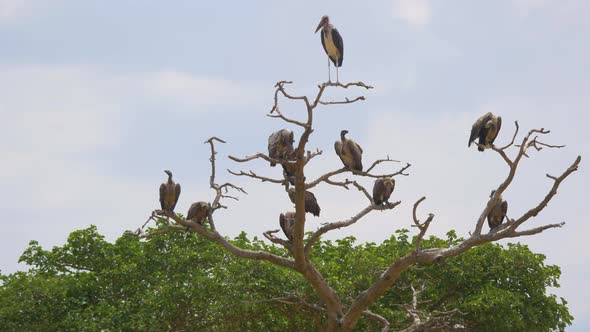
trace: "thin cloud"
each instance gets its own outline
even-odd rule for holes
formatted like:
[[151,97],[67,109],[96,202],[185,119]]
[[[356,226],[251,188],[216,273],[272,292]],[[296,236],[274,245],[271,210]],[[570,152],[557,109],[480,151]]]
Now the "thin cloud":
[[429,0],[396,0],[394,3],[394,7],[393,12],[394,16],[404,21],[411,26],[421,28],[426,26],[430,23],[432,16],[432,8],[431,4]]

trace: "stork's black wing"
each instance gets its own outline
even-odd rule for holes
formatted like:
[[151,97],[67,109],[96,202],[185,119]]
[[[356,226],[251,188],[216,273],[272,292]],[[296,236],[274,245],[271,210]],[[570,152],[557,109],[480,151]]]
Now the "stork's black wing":
[[373,200],[375,204],[375,205],[379,205],[383,202],[382,200],[382,196],[385,190],[384,180],[382,179],[377,179],[374,184],[373,191]]
[[[336,28],[333,28],[331,32],[332,33],[332,37],[334,44],[339,51],[340,55],[335,64],[336,67],[340,67],[342,65],[343,59],[343,40],[341,36]],[[323,40],[322,43],[323,45]]]

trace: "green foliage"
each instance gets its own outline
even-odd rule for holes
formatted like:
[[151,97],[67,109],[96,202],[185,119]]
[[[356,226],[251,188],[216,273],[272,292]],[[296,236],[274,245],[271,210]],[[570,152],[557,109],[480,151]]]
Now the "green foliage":
[[[20,259],[32,267],[29,271],[0,276],[0,331],[89,331],[112,330],[141,331],[169,330],[182,331],[320,331],[325,322],[323,314],[300,304],[286,304],[275,299],[296,297],[309,303],[320,304],[315,293],[299,274],[265,262],[240,259],[228,253],[216,244],[189,233],[166,233],[144,242],[133,236],[122,236],[114,243],[107,242],[94,226],[71,233],[65,245],[46,250],[33,240]],[[424,288],[419,298],[419,309],[426,313],[435,313],[456,309],[460,311],[450,316],[449,322],[480,331],[539,331],[562,330],[573,321],[564,300],[546,293],[547,287],[559,287],[560,267],[544,265],[544,255],[532,253],[525,245],[509,244],[506,248],[493,243],[472,249],[460,256],[432,265],[418,266],[403,273],[395,286],[369,309],[390,320],[393,329],[404,329],[410,322],[402,306],[411,302],[412,293],[411,286]],[[413,251],[413,242],[407,230],[398,230],[394,236],[380,244],[370,243],[356,244],[353,237],[332,241],[319,241],[311,258],[343,301],[349,303],[384,271],[394,259]],[[243,232],[232,241],[237,246],[252,250],[266,250],[282,256],[288,256],[285,250],[248,237]],[[445,239],[433,237],[422,240],[423,248],[444,247],[458,243],[462,240],[451,230]],[[376,322],[364,319],[358,325],[359,332],[377,330]]]

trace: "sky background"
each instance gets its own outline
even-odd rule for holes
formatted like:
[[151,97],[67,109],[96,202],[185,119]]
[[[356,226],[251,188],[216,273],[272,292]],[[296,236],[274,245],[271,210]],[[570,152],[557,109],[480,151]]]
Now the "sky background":
[[[233,236],[244,230],[254,237],[278,226],[278,214],[293,207],[280,187],[230,175],[223,170],[252,170],[262,175],[281,177],[280,167],[270,168],[260,160],[247,165],[232,163],[226,155],[242,156],[265,151],[268,135],[286,124],[265,116],[271,108],[274,82],[291,79],[293,94],[314,94],[317,84],[327,80],[327,60],[314,29],[326,13],[344,38],[345,51],[340,81],[363,81],[376,87],[372,90],[330,91],[329,97],[366,95],[366,102],[318,108],[309,148],[325,151],[309,165],[306,175],[309,179],[341,166],[332,146],[343,128],[365,149],[364,163],[387,156],[412,164],[409,177],[398,178],[393,198],[403,203],[391,212],[376,212],[346,230],[335,231],[328,238],[354,235],[361,241],[382,241],[397,229],[411,227],[411,205],[423,195],[427,197],[419,214],[435,213],[429,234],[441,236],[453,228],[463,237],[473,228],[489,194],[506,176],[508,169],[498,154],[466,148],[471,124],[488,110],[503,117],[503,127],[496,143],[505,144],[512,137],[514,120],[518,120],[523,132],[542,127],[552,130],[544,141],[551,144],[567,144],[566,149],[532,152],[521,164],[517,177],[503,196],[509,201],[509,217],[517,218],[543,198],[552,183],[544,174],[560,175],[581,153],[581,168],[563,183],[556,197],[540,215],[524,224],[524,228],[565,221],[566,226],[531,237],[514,239],[547,256],[547,263],[562,267],[561,288],[550,290],[566,299],[575,320],[569,331],[590,331],[590,292],[587,286],[590,256],[589,225],[583,203],[588,197],[588,108],[590,104],[590,1],[582,0],[437,1],[433,0],[245,2],[213,1],[148,1],[0,0],[0,227],[0,271],[7,274],[26,267],[16,261],[31,239],[46,247],[63,244],[70,232],[94,224],[111,240],[143,224],[152,210],[158,207],[157,188],[165,178],[164,169],[171,169],[184,189],[176,209],[184,213],[193,201],[211,200],[215,193],[209,189],[209,149],[203,142],[213,134],[228,141],[218,147],[218,182],[233,181],[250,193],[217,214],[217,227],[224,235]],[[307,227],[311,231],[324,222],[342,220],[366,206],[365,196],[355,190],[345,191],[321,185],[314,192],[322,208],[322,218],[308,218]],[[305,111],[296,103],[281,102],[284,113],[302,119]],[[389,164],[380,170],[397,169],[397,164]],[[372,181],[360,180],[370,188]]]

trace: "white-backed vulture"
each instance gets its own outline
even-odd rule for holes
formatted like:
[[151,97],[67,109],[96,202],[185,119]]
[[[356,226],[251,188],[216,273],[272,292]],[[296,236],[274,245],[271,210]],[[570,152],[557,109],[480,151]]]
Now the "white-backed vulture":
[[[293,155],[293,151],[294,135],[292,131],[285,129],[283,129],[278,131],[271,134],[268,139],[268,149],[269,157],[273,159],[278,159],[278,160],[291,158]],[[276,163],[272,162],[269,164],[273,167],[276,166]]]
[[488,112],[477,120],[473,125],[471,130],[470,139],[469,137],[468,148],[478,137],[480,146],[478,146],[478,151],[484,151],[484,147],[490,147],[496,138],[499,132],[501,127],[502,121],[501,117]]
[[168,170],[163,171],[168,175],[168,180],[160,185],[159,194],[159,198],[162,210],[166,211],[173,212],[179,198],[181,192],[181,188],[180,184],[176,183],[172,180],[172,172]]
[[[314,194],[308,191],[305,191],[305,212],[310,213],[315,216],[318,217],[320,216],[320,211],[321,211],[320,207],[317,202],[317,200]],[[291,201],[295,204],[295,189],[289,189],[288,194]]]
[[287,212],[284,214],[280,213],[280,220],[279,218],[281,228],[288,239],[291,241],[293,240],[293,229],[295,224],[296,218],[296,213],[294,212]]
[[208,217],[210,209],[210,204],[206,202],[200,201],[192,204],[189,209],[187,213],[187,220],[190,220],[195,222],[201,225],[203,225],[206,218]]
[[[296,163],[292,162],[282,162],[281,164],[283,168],[283,173],[284,177],[288,180],[291,185],[295,185],[295,183]],[[284,159],[286,159],[292,161],[296,161],[297,159],[297,153],[298,149],[294,148],[291,154]],[[304,160],[305,162],[306,158],[304,155]]]
[[344,166],[352,170],[358,171],[362,171],[363,168],[362,163],[362,155],[363,151],[361,147],[355,142],[351,139],[348,139],[344,136],[349,132],[346,130],[341,130],[341,137],[340,141],[336,141],[334,145],[336,153],[340,158],[343,162]]
[[388,200],[394,189],[395,181],[390,177],[385,177],[377,179],[374,183],[373,192],[373,200],[375,205],[380,205],[385,202],[388,203]]
[[[501,225],[503,221],[506,216],[508,206],[507,201],[503,200],[501,195],[497,197],[497,198],[487,216],[488,224],[491,230]],[[489,196],[491,197],[496,193],[494,189]]]

